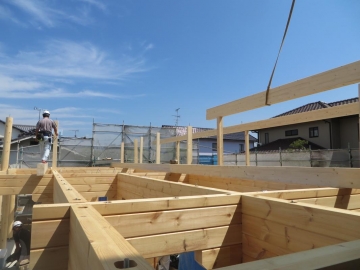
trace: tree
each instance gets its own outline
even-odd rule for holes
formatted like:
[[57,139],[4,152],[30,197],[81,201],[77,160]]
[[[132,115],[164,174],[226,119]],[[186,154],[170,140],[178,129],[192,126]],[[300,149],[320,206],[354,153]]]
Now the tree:
[[295,141],[290,144],[289,147],[291,149],[306,150],[306,144],[308,147],[308,141],[300,139],[299,139]]

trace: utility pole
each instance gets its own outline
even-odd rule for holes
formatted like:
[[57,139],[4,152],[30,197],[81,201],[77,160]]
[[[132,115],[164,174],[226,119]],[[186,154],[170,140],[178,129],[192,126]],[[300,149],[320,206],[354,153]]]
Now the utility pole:
[[69,131],[74,131],[75,133],[75,139],[77,137],[76,134],[76,132],[80,131],[78,130],[71,130]]
[[40,113],[42,109],[37,107],[34,107],[34,110],[37,110],[39,113],[39,122],[40,120]]
[[178,121],[180,117],[180,114],[179,116],[178,111],[181,109],[179,108],[178,108],[174,111],[176,111],[176,115],[172,115],[176,118],[175,123],[176,128],[178,125]]

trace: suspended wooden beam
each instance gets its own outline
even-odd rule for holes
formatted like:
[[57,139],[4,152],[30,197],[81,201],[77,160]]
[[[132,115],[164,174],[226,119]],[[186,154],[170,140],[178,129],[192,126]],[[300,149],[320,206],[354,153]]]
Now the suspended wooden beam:
[[[315,75],[271,89],[268,98],[268,104],[274,104],[321,92],[330,90],[349,85],[360,82],[360,61],[359,61],[340,67]],[[240,99],[221,105],[208,109],[206,113],[206,119],[209,120],[222,116],[222,117],[266,106],[265,103],[266,90],[257,94]]]

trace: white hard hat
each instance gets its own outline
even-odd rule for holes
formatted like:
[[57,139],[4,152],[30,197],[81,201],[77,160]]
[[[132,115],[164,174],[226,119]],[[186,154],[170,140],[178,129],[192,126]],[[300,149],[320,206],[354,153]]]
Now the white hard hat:
[[23,225],[21,221],[15,221],[13,224],[13,229],[15,227],[19,227]]
[[43,112],[43,116],[50,116],[50,112],[48,110],[44,110]]

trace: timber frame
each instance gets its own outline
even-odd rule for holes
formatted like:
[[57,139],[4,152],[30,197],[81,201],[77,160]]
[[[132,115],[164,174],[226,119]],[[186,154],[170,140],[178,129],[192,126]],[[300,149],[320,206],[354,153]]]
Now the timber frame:
[[[114,163],[109,167],[57,167],[56,163],[40,175],[36,169],[7,169],[8,165],[0,171],[0,195],[7,197],[19,194],[31,194],[36,204],[33,209],[30,269],[40,270],[91,269],[123,269],[125,259],[129,259],[131,269],[155,269],[159,257],[172,254],[194,251],[196,260],[207,269],[334,269],[360,269],[360,168],[253,167],[249,166],[222,166],[220,157],[219,166],[191,165],[191,157],[188,150],[188,164],[160,164],[160,144],[187,140],[189,150],[193,138],[218,135],[218,153],[222,153],[222,134],[256,129],[256,128],[290,124],[360,113],[359,103],[319,110],[317,114],[300,114],[281,119],[269,120],[223,128],[223,117],[243,111],[265,106],[265,92],[207,110],[207,119],[217,119],[217,130],[161,140],[158,134],[156,164],[129,163]],[[270,104],[360,82],[360,61],[270,90],[269,97]],[[10,200],[3,200],[2,215],[10,218]],[[2,243],[6,238],[9,221],[2,226]],[[123,161],[123,147],[122,143],[119,160]],[[98,201],[99,197],[105,196],[108,201]]]

